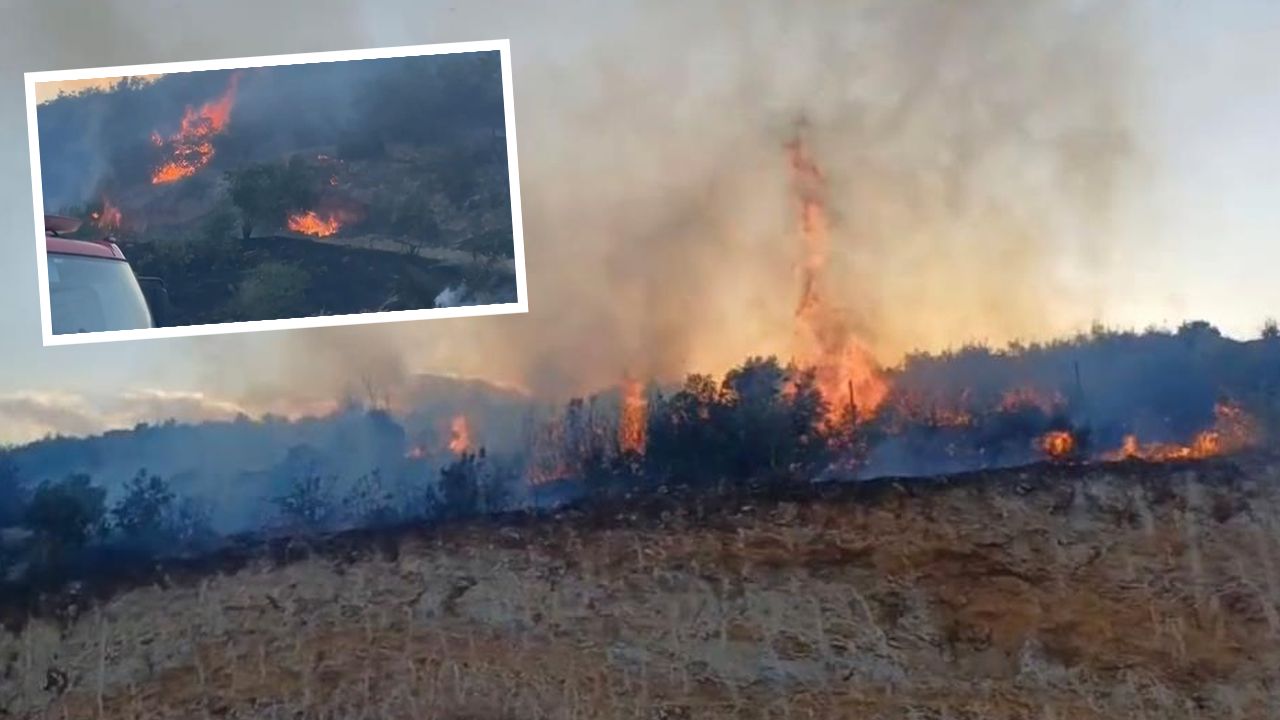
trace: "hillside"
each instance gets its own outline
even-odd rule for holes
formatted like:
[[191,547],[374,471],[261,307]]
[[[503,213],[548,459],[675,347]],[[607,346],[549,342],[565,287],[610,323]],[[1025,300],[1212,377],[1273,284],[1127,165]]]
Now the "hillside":
[[167,567],[158,578],[138,577],[45,604],[37,617],[8,617],[10,629],[0,635],[0,713],[9,717],[746,718],[1272,718],[1280,714],[1280,612],[1278,467],[1271,458],[1175,465],[1041,466],[910,483],[893,481],[690,496],[671,491],[538,516],[516,515],[461,524],[331,536],[322,541],[226,551],[218,557]]

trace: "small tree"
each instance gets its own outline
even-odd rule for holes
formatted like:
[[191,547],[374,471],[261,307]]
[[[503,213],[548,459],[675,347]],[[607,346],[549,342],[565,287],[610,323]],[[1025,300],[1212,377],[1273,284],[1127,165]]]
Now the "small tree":
[[92,486],[90,475],[74,474],[57,483],[46,481],[37,488],[24,514],[24,525],[36,535],[44,565],[51,566],[59,564],[72,553],[82,548],[94,537],[102,532],[105,513],[105,489]]
[[1280,339],[1280,326],[1274,318],[1270,318],[1265,321],[1261,330],[1260,337],[1265,340],[1272,340]]
[[347,520],[358,527],[374,527],[389,524],[397,519],[394,496],[384,485],[380,470],[375,470],[356,479],[343,503]]
[[11,454],[8,450],[0,450],[0,528],[4,528],[21,522],[26,501],[26,493],[22,483],[18,467]]
[[265,262],[248,272],[237,288],[234,304],[239,315],[248,320],[280,319],[303,316],[308,310],[307,295],[311,282],[311,275],[301,267],[282,262]]
[[293,528],[309,532],[314,532],[326,529],[336,517],[336,509],[333,497],[333,478],[324,478],[317,474],[309,474],[296,479],[286,495],[274,500],[284,521]]
[[288,165],[272,164],[258,164],[227,172],[229,198],[240,213],[242,238],[249,239],[257,226],[278,224],[291,212],[305,209],[314,204],[317,194],[314,181],[304,165],[295,158]]
[[171,542],[174,534],[172,525],[175,496],[165,481],[157,475],[149,475],[144,468],[126,485],[124,496],[111,510],[115,528],[130,545],[151,548],[160,548]]

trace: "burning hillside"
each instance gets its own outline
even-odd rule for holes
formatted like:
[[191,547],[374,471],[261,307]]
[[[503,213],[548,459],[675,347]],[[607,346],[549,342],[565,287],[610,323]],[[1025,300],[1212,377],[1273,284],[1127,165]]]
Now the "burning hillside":
[[179,130],[168,137],[163,137],[157,130],[151,134],[152,142],[166,159],[154,169],[151,178],[152,184],[167,184],[192,176],[210,163],[215,155],[214,137],[223,132],[229,121],[241,75],[236,72],[231,74],[225,91],[219,98],[209,101],[198,108],[188,107],[181,120]]

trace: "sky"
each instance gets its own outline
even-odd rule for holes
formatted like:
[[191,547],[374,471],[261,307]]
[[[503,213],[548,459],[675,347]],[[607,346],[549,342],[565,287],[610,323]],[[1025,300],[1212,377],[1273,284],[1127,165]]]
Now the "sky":
[[[858,52],[856,23],[824,23],[817,10],[806,20],[776,22],[730,3],[314,2],[304,10],[281,0],[81,2],[3,0],[8,26],[25,28],[0,46],[0,232],[8,261],[0,263],[0,442],[22,442],[55,432],[81,434],[172,415],[182,419],[224,417],[237,411],[301,411],[349,389],[359,376],[397,383],[408,372],[465,375],[556,392],[634,372],[715,371],[757,349],[775,352],[776,327],[789,317],[794,290],[765,272],[785,256],[768,244],[770,232],[786,233],[786,175],[770,167],[772,148],[739,153],[740,144],[773,131],[772,120],[813,109],[821,125],[826,107],[794,90],[819,77],[827,91],[852,83],[823,58]],[[40,335],[23,72],[444,42],[511,38],[524,206],[530,315],[44,348]],[[1038,278],[1015,278],[1029,287],[1003,304],[999,263],[983,272],[967,268],[951,288],[945,265],[927,273],[914,245],[910,255],[890,238],[857,256],[861,282],[876,291],[881,356],[889,363],[913,344],[930,350],[978,339],[1002,344],[1035,327],[1020,318],[994,323],[1003,305],[1032,305],[1047,333],[1109,325],[1143,328],[1206,319],[1236,337],[1252,337],[1267,317],[1280,314],[1280,5],[1259,0],[1116,3],[1126,10],[1123,27],[1085,28],[1083,36],[1117,33],[1124,58],[1123,84],[1104,67],[1095,78],[1116,92],[1102,111],[1123,115],[1132,151],[1104,221],[1064,230],[1061,258],[1038,249],[1035,267],[1044,268],[1066,287],[1059,299]],[[898,156],[863,156],[833,131],[827,158],[852,184],[864,159],[871,169]],[[722,258],[710,257],[713,246],[762,259],[741,274],[704,280]],[[634,359],[676,336],[680,352],[645,363]],[[944,226],[918,227],[948,237],[956,262],[964,264],[964,246]],[[690,243],[702,242],[709,228],[733,238],[710,245],[705,258]],[[1054,119],[1071,118],[1074,95],[1053,106]],[[696,315],[704,329],[673,328],[683,315]],[[681,237],[679,247],[653,239],[668,227]],[[1027,194],[1054,195],[1053,186],[1028,185]],[[1089,65],[1090,53],[1065,60]]]

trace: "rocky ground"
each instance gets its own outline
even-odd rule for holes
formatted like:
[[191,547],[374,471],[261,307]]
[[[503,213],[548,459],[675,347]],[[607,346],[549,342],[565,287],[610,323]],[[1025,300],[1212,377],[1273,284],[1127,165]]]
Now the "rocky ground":
[[879,483],[815,489],[745,491],[695,499],[670,493],[537,517],[334,537],[316,543],[234,551],[113,589],[100,602],[68,595],[30,607],[10,597],[7,630],[0,632],[0,716],[18,718],[939,718],[943,719],[1280,718],[1280,469],[1265,461],[1171,467],[1031,468],[924,483]]

